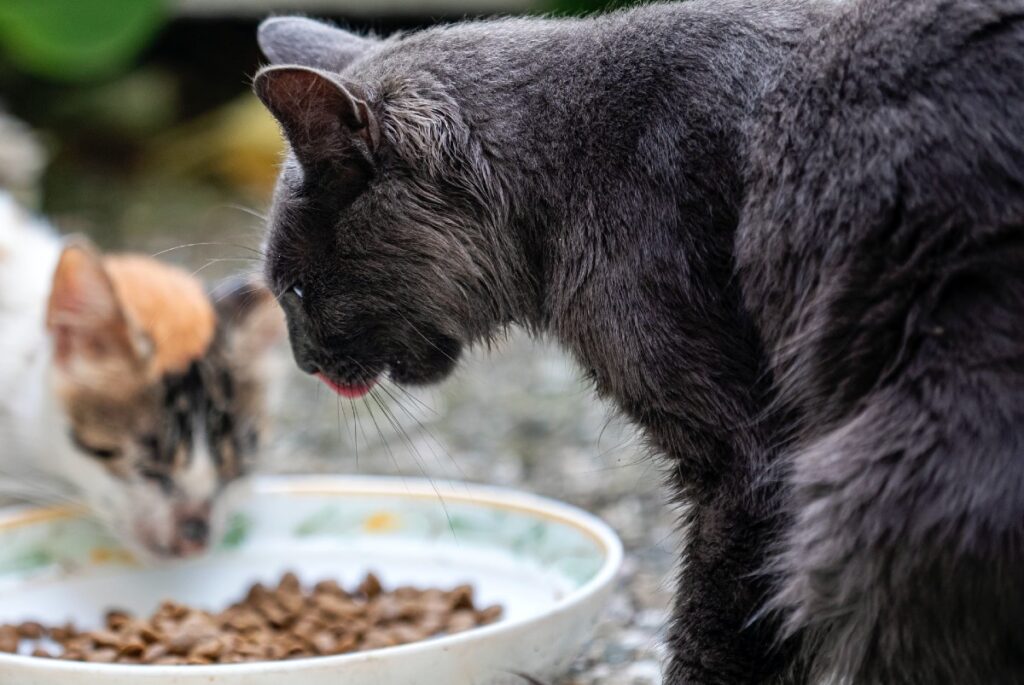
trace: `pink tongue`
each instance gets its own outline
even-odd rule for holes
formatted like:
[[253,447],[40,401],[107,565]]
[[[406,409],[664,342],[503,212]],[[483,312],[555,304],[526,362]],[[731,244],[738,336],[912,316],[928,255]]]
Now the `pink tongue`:
[[347,398],[357,398],[362,396],[369,392],[374,383],[372,382],[365,385],[345,385],[339,384],[322,374],[316,374],[318,378],[322,381],[337,394]]

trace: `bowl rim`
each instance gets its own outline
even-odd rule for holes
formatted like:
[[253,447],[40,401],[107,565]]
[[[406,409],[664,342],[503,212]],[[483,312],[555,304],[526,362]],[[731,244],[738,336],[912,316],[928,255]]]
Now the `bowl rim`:
[[[621,540],[609,525],[594,515],[568,503],[511,488],[460,481],[388,476],[320,474],[308,475],[258,475],[250,478],[250,498],[261,494],[306,496],[337,495],[375,497],[430,498],[528,513],[573,527],[597,544],[604,554],[604,562],[592,578],[557,601],[545,613],[499,622],[457,634],[395,646],[347,654],[233,664],[185,665],[106,664],[48,659],[19,654],[0,653],[0,666],[7,664],[57,673],[113,673],[154,677],[164,675],[206,677],[219,674],[237,676],[254,673],[294,672],[306,669],[337,666],[341,668],[350,663],[376,660],[385,655],[398,657],[470,643],[515,632],[541,622],[576,605],[583,604],[613,583],[623,563],[624,552]],[[9,528],[84,515],[83,510],[70,507],[38,507],[30,505],[17,505],[0,508],[0,532]]]

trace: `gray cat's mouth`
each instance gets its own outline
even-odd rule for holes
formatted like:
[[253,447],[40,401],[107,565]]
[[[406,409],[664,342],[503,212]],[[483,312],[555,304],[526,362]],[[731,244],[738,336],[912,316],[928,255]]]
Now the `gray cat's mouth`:
[[341,383],[333,380],[322,373],[317,373],[316,376],[338,395],[352,399],[361,397],[369,393],[376,383],[376,378],[367,382],[355,384]]

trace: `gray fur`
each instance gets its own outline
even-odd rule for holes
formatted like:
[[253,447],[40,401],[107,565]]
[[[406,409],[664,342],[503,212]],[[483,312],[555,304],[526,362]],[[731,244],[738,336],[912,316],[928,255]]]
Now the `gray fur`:
[[775,566],[780,585],[771,605],[786,617],[786,633],[804,633],[815,673],[836,672],[863,683],[1024,683],[1024,294],[1024,3],[1019,0],[863,1],[842,7],[834,21],[798,52],[755,117],[748,196],[738,235],[737,257],[748,306],[758,320],[785,408],[793,417],[791,448],[792,523]]
[[327,70],[338,71],[343,69],[374,45],[374,39],[338,30],[324,23],[301,17],[275,17],[263,21],[258,30],[258,40],[262,50],[271,61],[278,64],[300,64]]
[[[276,192],[267,249],[267,277],[286,309],[297,363],[343,385],[360,386],[385,373],[402,383],[433,383],[452,371],[463,348],[517,324],[558,340],[574,355],[597,390],[643,428],[684,508],[687,542],[667,673],[671,683],[801,682],[824,673],[862,682],[984,682],[983,675],[1017,678],[1017,639],[1002,629],[1024,606],[995,540],[1019,543],[1018,478],[1020,391],[1020,288],[1010,276],[1019,250],[1000,226],[1019,226],[1021,118],[1005,120],[1018,104],[1020,40],[1014,30],[971,33],[972,21],[1021,3],[858,0],[836,10],[830,2],[697,1],[644,7],[589,19],[515,19],[465,23],[369,43],[341,69],[324,75],[323,51],[354,44],[350,34],[318,27],[286,54],[309,89],[291,90],[273,69],[257,76],[255,88],[299,146],[322,139],[287,159]],[[979,257],[987,275],[1010,287],[967,289],[964,301],[942,307],[938,276],[975,265],[959,257]],[[1000,253],[954,239],[974,226],[991,227]],[[957,102],[939,96],[971,83],[971,116],[952,116]],[[983,330],[995,345],[971,361],[960,352]],[[363,118],[341,116],[332,84],[341,87]],[[944,368],[951,380],[933,398],[919,386]],[[886,159],[912,159],[922,160],[896,183]],[[919,207],[950,234],[925,232],[913,213]],[[956,50],[974,40],[987,47],[961,66]],[[923,347],[903,338],[917,330],[944,331]],[[904,355],[920,357],[914,376],[899,381]],[[968,363],[1001,364],[998,372],[971,376]],[[942,624],[945,606],[968,627]],[[947,535],[966,519],[973,535]],[[279,107],[290,91],[302,106]],[[936,592],[914,584],[919,572]],[[948,646],[973,641],[963,653]]]

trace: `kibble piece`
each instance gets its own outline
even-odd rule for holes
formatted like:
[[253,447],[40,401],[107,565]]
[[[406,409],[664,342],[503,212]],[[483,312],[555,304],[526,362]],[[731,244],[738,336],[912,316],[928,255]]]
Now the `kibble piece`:
[[94,648],[94,644],[91,638],[87,634],[83,635],[79,634],[70,638],[63,643],[63,646],[66,652],[68,651],[81,653],[85,653],[92,650]]
[[397,645],[398,643],[391,634],[379,629],[374,629],[367,633],[363,640],[363,648],[368,649],[372,649],[389,647]]
[[332,595],[325,595],[316,598],[316,605],[321,612],[330,618],[345,619],[353,618],[365,612],[365,608],[361,608],[360,606],[349,600]]
[[392,637],[399,644],[406,644],[418,641],[428,637],[420,628],[405,624],[399,624],[390,628],[389,632]]
[[447,632],[452,633],[463,632],[477,626],[477,620],[473,611],[468,609],[461,609],[452,613],[448,621],[447,628]]
[[448,597],[451,609],[456,610],[472,608],[473,603],[473,590],[471,586],[467,585],[460,585],[450,592]]
[[111,609],[106,612],[104,621],[107,628],[111,630],[117,630],[127,623],[131,621],[131,614],[125,610],[115,609]]
[[148,644],[160,643],[164,638],[163,634],[156,629],[150,622],[142,622],[138,627],[139,637]]
[[288,612],[284,610],[274,598],[269,597],[259,602],[256,610],[272,625],[279,628],[288,624],[291,617]]
[[73,637],[76,633],[74,626],[70,623],[66,623],[62,626],[55,626],[49,629],[48,631],[50,638],[56,642],[61,643]]
[[330,579],[317,582],[314,587],[314,594],[320,595],[321,594],[331,595],[340,597],[345,595],[343,590],[336,580]]
[[358,587],[360,593],[368,598],[373,598],[382,593],[382,585],[376,575],[372,573],[368,573]]
[[279,593],[277,599],[279,605],[285,612],[293,617],[297,616],[303,610],[305,603],[305,597],[299,592],[293,593]]
[[91,639],[96,646],[101,647],[119,647],[121,643],[121,637],[115,632],[108,630],[98,630],[91,633],[90,634]]
[[310,640],[311,645],[315,649],[317,654],[324,655],[334,654],[338,648],[339,642],[337,638],[330,632],[326,631],[322,631],[312,636]]
[[46,632],[43,626],[39,623],[35,621],[24,621],[16,627],[21,638],[34,640],[42,638]]
[[31,655],[35,657],[46,658],[50,658],[51,654],[47,650],[40,647],[35,647],[31,653]]
[[297,622],[291,629],[292,634],[307,642],[311,642],[315,635],[323,631],[323,623],[310,617],[304,617]]
[[139,639],[128,638],[121,643],[119,647],[119,656],[122,658],[127,657],[138,658],[142,656],[146,649],[145,643]]
[[145,663],[156,663],[160,659],[168,655],[168,650],[167,646],[161,643],[155,643],[147,646],[144,650],[141,656],[141,660]]
[[260,583],[255,583],[249,588],[243,603],[251,605],[268,596],[268,590]]
[[392,622],[397,620],[402,616],[401,606],[396,598],[382,594],[371,606],[371,617],[375,617],[378,621],[387,622]]
[[223,641],[216,637],[207,637],[198,641],[191,649],[189,655],[199,657],[213,659],[220,656],[225,651]]
[[112,663],[116,661],[118,655],[116,650],[110,647],[102,647],[85,653],[85,660],[90,662],[103,663]]
[[301,584],[297,576],[294,572],[289,571],[284,574],[279,582],[277,589],[279,593],[286,593],[297,594],[302,592]]
[[335,649],[335,653],[341,654],[351,652],[357,650],[360,644],[359,639],[355,634],[347,634],[337,638]]
[[418,625],[427,637],[444,631],[448,621],[448,611],[435,613],[427,613],[419,620]]
[[180,665],[188,663],[184,657],[173,655],[166,655],[156,659],[156,660],[151,663],[166,665]]
[[0,627],[0,652],[14,653],[17,652],[20,640],[18,627],[10,625],[4,625]]
[[239,608],[231,612],[225,624],[239,632],[244,632],[249,630],[265,628],[266,620],[255,611],[248,608]]
[[220,630],[209,618],[199,613],[190,613],[166,638],[166,642],[170,651],[175,654],[184,655],[190,652],[194,646],[205,639],[216,637]]
[[503,608],[499,605],[491,605],[477,612],[477,620],[480,625],[485,625],[493,623],[500,619],[503,613]]

